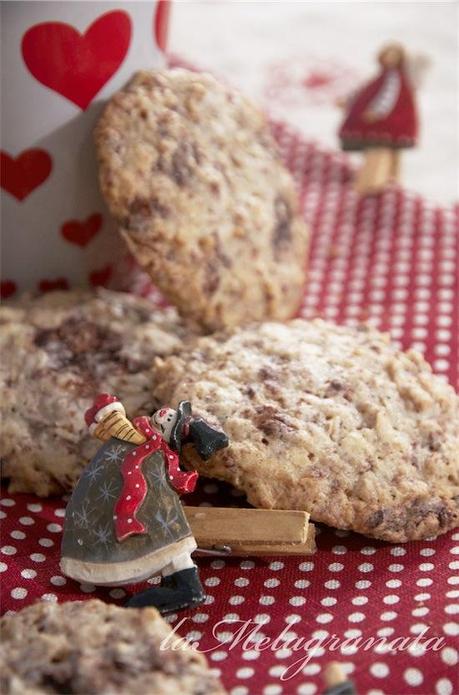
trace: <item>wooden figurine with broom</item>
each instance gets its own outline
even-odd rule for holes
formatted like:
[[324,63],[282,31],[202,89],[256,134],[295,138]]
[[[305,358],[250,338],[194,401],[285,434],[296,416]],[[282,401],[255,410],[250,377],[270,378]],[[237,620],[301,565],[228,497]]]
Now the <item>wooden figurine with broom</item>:
[[190,556],[197,546],[177,493],[192,492],[199,474],[179,470],[179,457],[182,445],[187,442],[193,445],[201,458],[206,459],[219,449],[228,446],[228,437],[199,418],[194,418],[189,401],[181,401],[176,410],[164,406],[150,417],[139,417],[130,422],[122,405],[116,397],[108,394],[100,394],[84,416],[92,434],[102,441],[102,445],[82,475],[67,506],[62,547],[61,569],[64,574],[76,580],[99,585],[115,586],[140,582],[158,573],[162,575],[161,584],[132,596],[127,606],[154,606],[164,613],[199,604],[205,597],[196,566]]

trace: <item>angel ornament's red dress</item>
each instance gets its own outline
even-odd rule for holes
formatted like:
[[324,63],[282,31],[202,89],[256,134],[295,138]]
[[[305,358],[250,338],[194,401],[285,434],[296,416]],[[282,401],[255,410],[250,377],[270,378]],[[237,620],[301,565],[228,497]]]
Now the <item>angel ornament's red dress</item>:
[[341,145],[344,150],[364,151],[364,162],[356,180],[356,190],[361,193],[372,193],[379,192],[391,181],[397,181],[399,173],[399,154],[401,149],[411,147],[416,144],[418,126],[414,92],[407,70],[405,52],[401,46],[393,44],[384,48],[380,53],[378,59],[381,66],[381,73],[352,96],[346,104],[346,115],[339,131]]

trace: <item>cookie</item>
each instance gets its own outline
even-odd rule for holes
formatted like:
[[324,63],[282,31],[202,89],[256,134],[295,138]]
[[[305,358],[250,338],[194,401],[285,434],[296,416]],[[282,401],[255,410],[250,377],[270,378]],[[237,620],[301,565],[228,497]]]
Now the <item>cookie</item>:
[[71,490],[82,472],[97,450],[98,442],[89,435],[83,416],[97,393],[106,391],[118,395],[131,415],[151,413],[157,404],[153,401],[150,369],[154,355],[167,355],[181,348],[186,332],[174,309],[156,311],[148,301],[123,293],[116,293],[101,289],[94,293],[82,291],[54,292],[35,299],[27,299],[0,307],[0,347],[2,358],[0,369],[2,437],[0,451],[3,463],[2,476],[9,478],[9,492],[30,492],[44,496]]
[[182,313],[210,331],[266,318],[287,319],[294,315],[301,301],[304,282],[308,234],[300,214],[292,180],[281,161],[264,116],[250,101],[208,75],[177,69],[160,72],[138,72],[126,87],[112,98],[99,121],[95,135],[100,171],[101,190],[132,253],[168,298]]
[[154,608],[128,609],[106,604],[98,600],[55,604],[47,602],[36,603],[15,614],[1,618],[0,671],[1,692],[5,695],[38,695],[56,693],[72,693],[76,695],[122,694],[175,695],[223,695],[225,691],[219,681],[210,671],[203,655],[185,645],[179,649],[168,648],[167,637],[172,644],[178,639]]
[[459,524],[459,399],[451,387],[435,376],[421,355],[413,351],[403,352],[391,344],[387,336],[372,329],[339,327],[322,321],[295,320],[285,324],[270,322],[221,336],[201,338],[187,355],[157,360],[155,378],[157,396],[173,404],[182,398],[191,400],[194,412],[220,425],[230,438],[230,447],[217,453],[209,462],[201,462],[185,448],[185,460],[201,472],[229,482],[245,492],[250,503],[257,507],[306,510],[315,521],[393,542],[425,538],[445,532]]

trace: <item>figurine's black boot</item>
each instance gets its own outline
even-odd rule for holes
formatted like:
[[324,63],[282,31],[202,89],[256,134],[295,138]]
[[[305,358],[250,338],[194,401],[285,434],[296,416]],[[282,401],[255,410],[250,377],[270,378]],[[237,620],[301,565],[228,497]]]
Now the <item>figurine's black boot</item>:
[[198,572],[196,567],[192,567],[174,573],[162,578],[160,587],[154,587],[131,597],[126,604],[127,607],[139,607],[152,606],[156,608],[163,614],[172,612],[193,606],[198,605],[204,601],[205,597],[204,591],[198,576]]

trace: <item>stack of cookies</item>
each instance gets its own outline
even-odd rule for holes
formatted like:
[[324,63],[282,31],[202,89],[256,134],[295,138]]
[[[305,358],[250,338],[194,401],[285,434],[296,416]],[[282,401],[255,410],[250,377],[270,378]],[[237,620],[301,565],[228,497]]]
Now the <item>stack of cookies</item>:
[[[204,463],[186,446],[183,463],[243,490],[252,506],[270,509],[297,509],[309,512],[313,520],[395,543],[435,536],[459,525],[459,399],[452,388],[437,378],[419,353],[396,350],[385,335],[366,327],[348,328],[322,322],[294,319],[303,298],[308,238],[291,177],[283,166],[263,115],[247,99],[206,75],[180,70],[138,73],[107,105],[95,133],[102,191],[125,243],[174,308],[156,310],[147,300],[106,290],[55,292],[36,299],[26,297],[0,309],[2,362],[0,367],[3,471],[11,492],[30,492],[43,496],[71,491],[98,445],[88,434],[83,415],[98,392],[115,393],[132,416],[151,413],[162,404],[190,400],[195,414],[228,434],[231,444]],[[189,650],[163,651],[161,643],[171,632],[154,609],[120,609],[93,601],[60,605],[36,605],[3,620],[2,687],[5,692],[147,692],[219,693],[223,690],[201,657]]]
[[459,400],[453,389],[433,375],[428,364],[415,352],[400,353],[384,335],[364,327],[346,328],[318,321],[292,320],[303,298],[308,238],[291,177],[282,164],[263,114],[245,98],[207,75],[180,70],[139,73],[109,102],[95,130],[102,193],[130,250],[175,308],[157,312],[146,300],[109,291],[53,293],[39,299],[25,299],[2,309],[4,360],[1,373],[5,396],[2,404],[4,473],[12,490],[46,495],[71,490],[97,445],[86,432],[82,414],[99,391],[115,392],[133,415],[149,413],[161,404],[192,400],[194,411],[229,434],[231,444],[203,465],[185,448],[184,461],[204,474],[228,481],[244,492],[253,506],[305,510],[317,521],[394,542],[424,538],[442,533],[459,524]]

